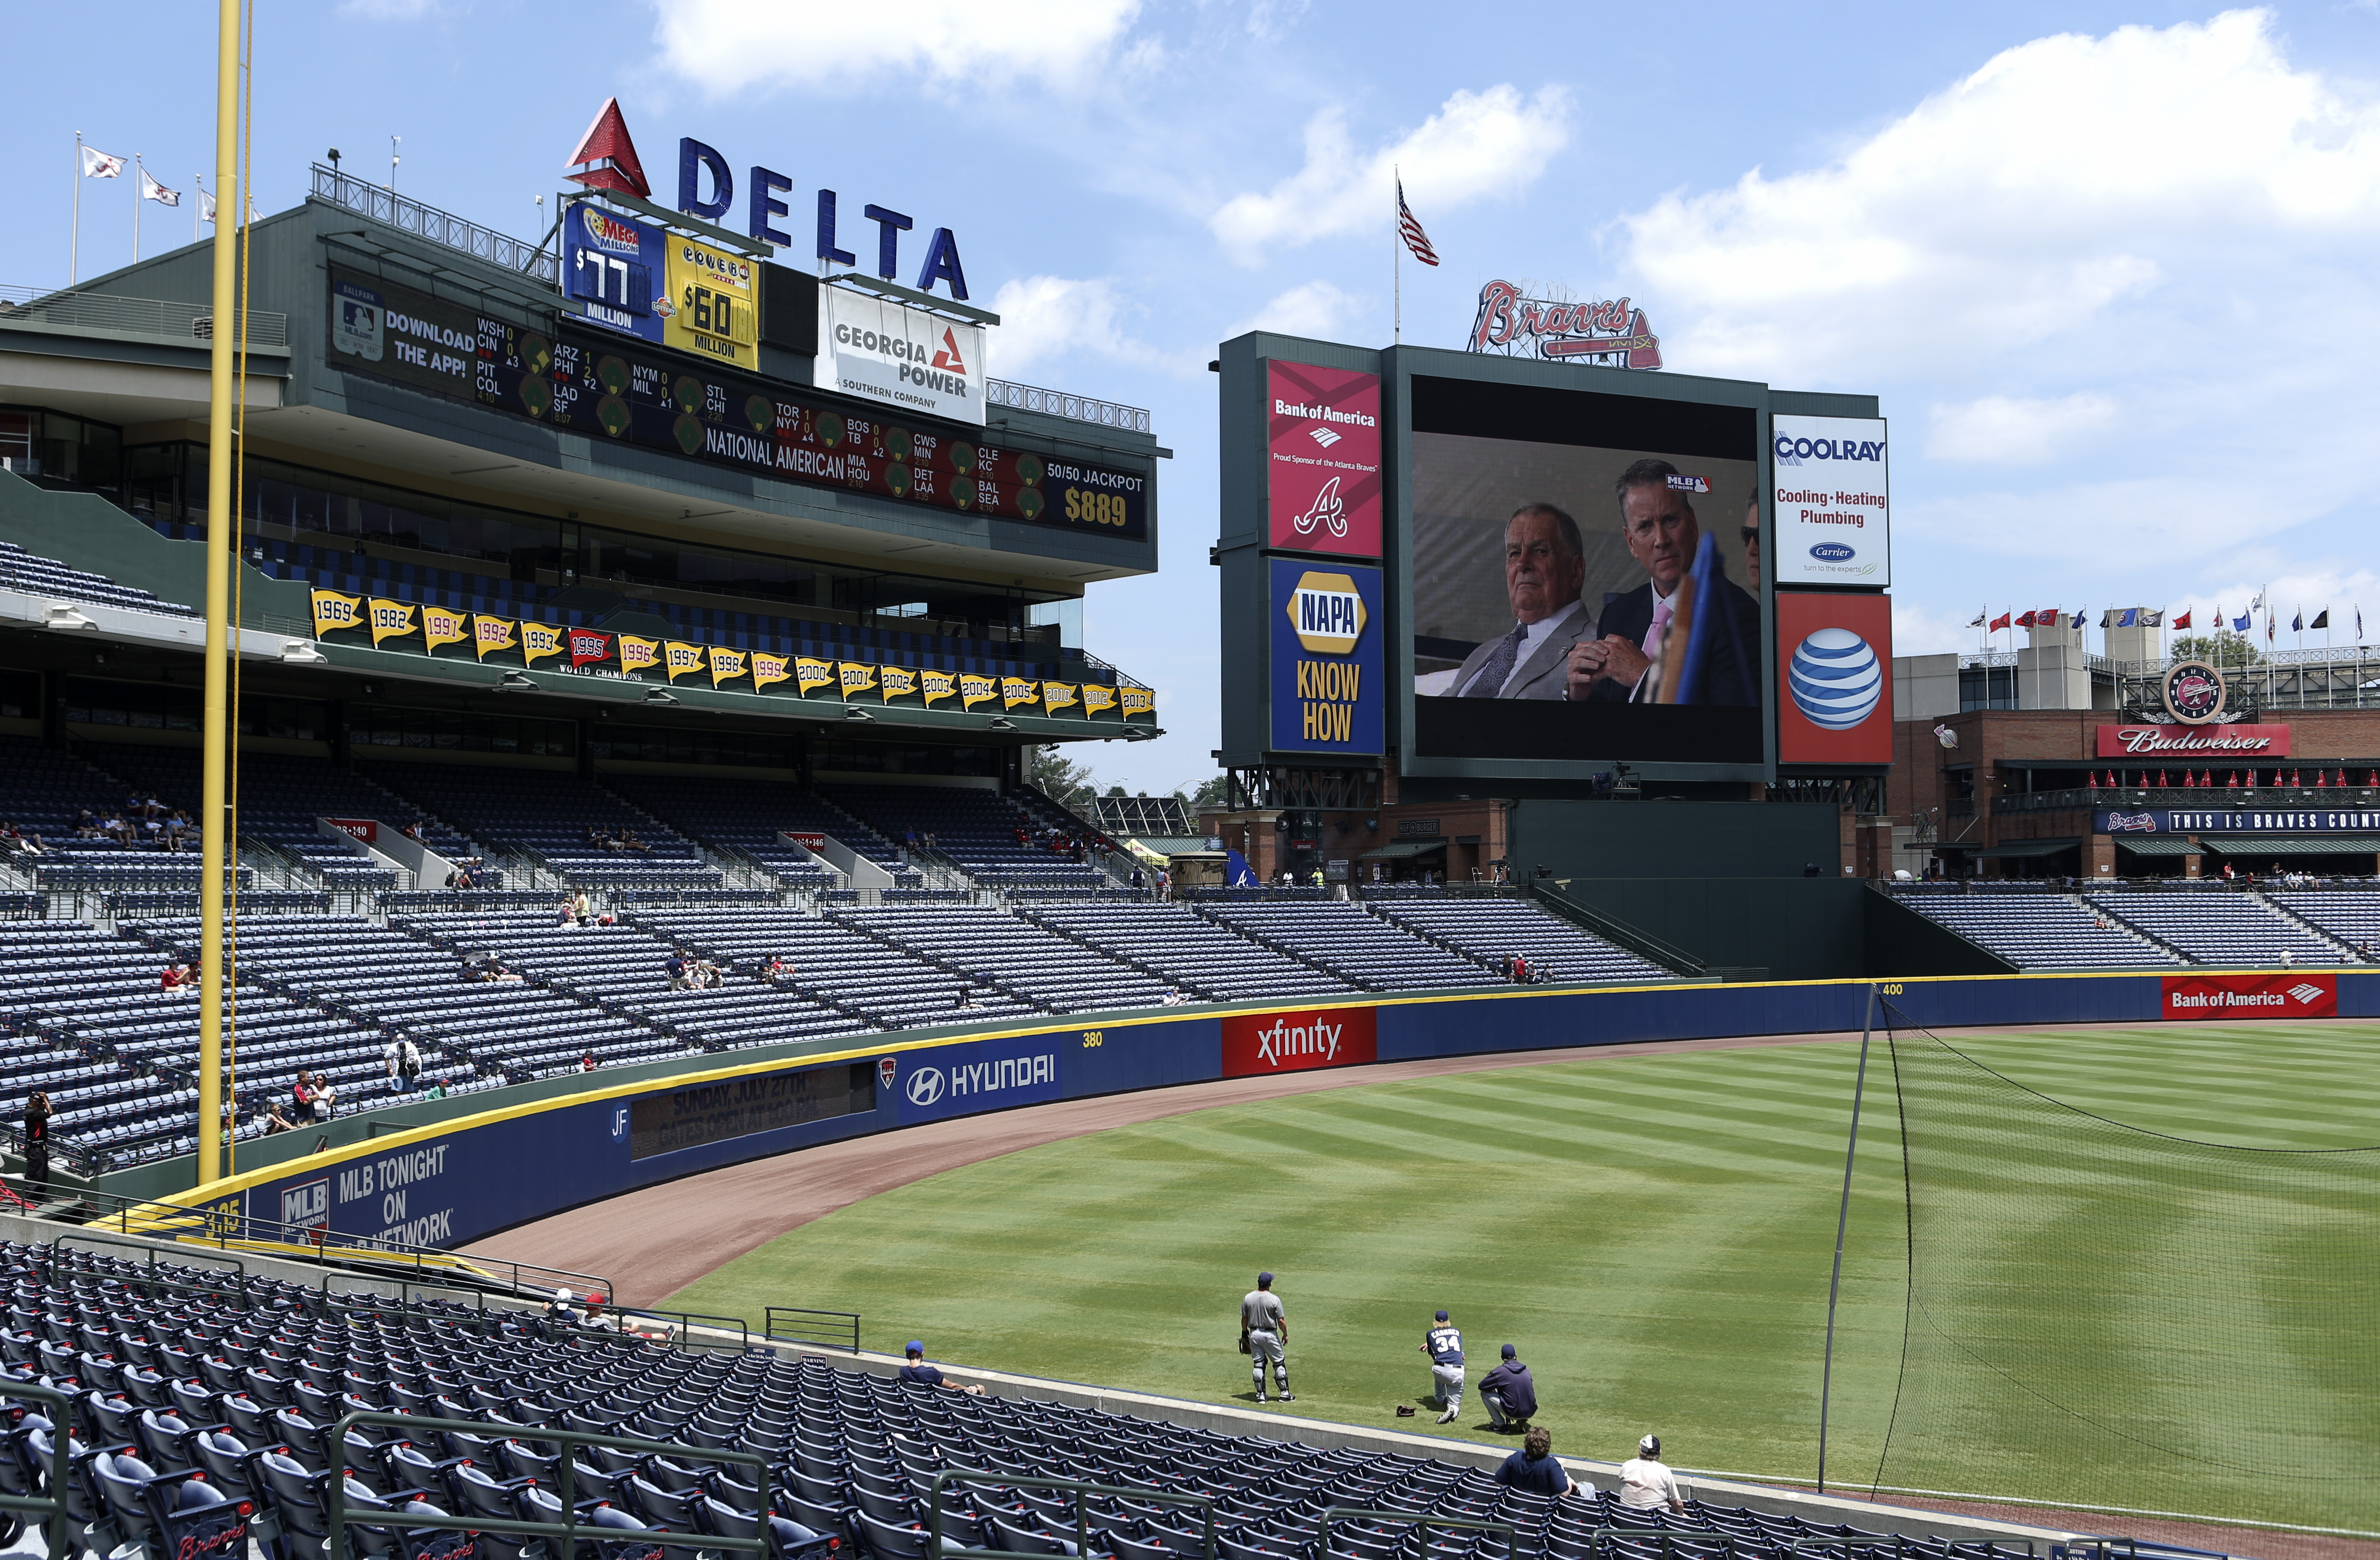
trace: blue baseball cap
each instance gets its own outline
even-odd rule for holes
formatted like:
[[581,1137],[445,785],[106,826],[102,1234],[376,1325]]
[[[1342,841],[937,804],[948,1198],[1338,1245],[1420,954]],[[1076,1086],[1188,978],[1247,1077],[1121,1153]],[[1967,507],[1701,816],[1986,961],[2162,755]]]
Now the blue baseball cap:
[[1258,1286],[1267,1286],[1274,1282],[1274,1274],[1268,1271],[1259,1273],[1257,1279]]
[[905,1347],[905,1354],[920,1356],[925,1352],[923,1343],[918,1340],[910,1340]]
[[1435,1312],[1435,1320],[1441,1322],[1447,1322],[1450,1318],[1447,1310],[1441,1309]]
[[1517,1359],[1517,1350],[1514,1345],[1507,1343],[1501,1346],[1501,1358],[1508,1359]]

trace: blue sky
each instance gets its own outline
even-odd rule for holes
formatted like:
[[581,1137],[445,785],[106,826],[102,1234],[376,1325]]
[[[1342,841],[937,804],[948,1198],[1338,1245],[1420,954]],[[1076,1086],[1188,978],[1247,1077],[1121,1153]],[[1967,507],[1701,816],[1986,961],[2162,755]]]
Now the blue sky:
[[[1089,648],[1159,687],[1166,740],[1090,751],[1099,779],[1155,790],[1204,778],[1216,737],[1214,344],[1254,324],[1378,344],[1390,335],[1390,163],[1446,263],[1403,269],[1406,340],[1460,346],[1481,283],[1500,276],[1638,299],[1676,370],[1880,395],[1892,423],[1898,650],[1970,647],[1978,607],[2238,604],[2268,582],[2282,611],[2363,603],[2380,631],[2374,348],[2380,346],[2380,15],[2368,4],[2228,12],[2160,6],[1427,6],[1250,0],[913,0],[905,5],[370,0],[301,6],[261,0],[257,38],[256,198],[269,211],[300,199],[307,164],[336,144],[353,171],[384,175],[390,135],[403,136],[399,188],[468,217],[525,234],[595,106],[616,92],[662,193],[685,133],[818,187],[956,230],[975,299],[1004,311],[992,372],[1148,407],[1164,444],[1162,572],[1091,592]],[[10,56],[60,66],[18,75],[0,110],[0,173],[17,218],[0,238],[0,283],[55,285],[66,279],[73,132],[184,189],[211,161],[212,33],[201,6],[120,7],[101,37],[72,6],[18,7]],[[129,259],[131,180],[85,185],[83,274]],[[189,235],[188,214],[150,207],[147,241]]]

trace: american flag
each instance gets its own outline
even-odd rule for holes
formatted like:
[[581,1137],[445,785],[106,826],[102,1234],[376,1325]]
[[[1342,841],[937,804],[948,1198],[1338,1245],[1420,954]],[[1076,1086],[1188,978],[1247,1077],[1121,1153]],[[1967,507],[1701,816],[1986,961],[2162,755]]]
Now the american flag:
[[1405,245],[1422,263],[1435,267],[1439,262],[1426,233],[1406,204],[1400,177],[1396,185],[1398,220],[1400,234]]

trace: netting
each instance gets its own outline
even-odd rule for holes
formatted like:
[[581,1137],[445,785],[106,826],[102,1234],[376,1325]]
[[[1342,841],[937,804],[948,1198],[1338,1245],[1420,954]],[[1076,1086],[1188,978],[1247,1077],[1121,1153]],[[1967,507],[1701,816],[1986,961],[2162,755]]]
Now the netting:
[[1888,1010],[1907,1190],[1909,1301],[1900,1385],[1876,1480],[1878,1487],[2005,1496],[2369,1532],[2380,1526],[2380,1148],[2299,1152],[2246,1148],[2165,1136],[2090,1114],[2018,1084]]

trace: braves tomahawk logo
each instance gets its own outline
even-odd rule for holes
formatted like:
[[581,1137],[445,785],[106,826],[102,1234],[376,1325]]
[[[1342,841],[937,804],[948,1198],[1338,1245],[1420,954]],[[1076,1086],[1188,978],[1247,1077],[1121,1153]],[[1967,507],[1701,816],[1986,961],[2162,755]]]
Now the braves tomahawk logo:
[[1349,531],[1344,502],[1340,493],[1340,479],[1334,476],[1327,481],[1305,513],[1297,517],[1292,523],[1298,535],[1311,535],[1318,529],[1326,527],[1334,537],[1345,538]]
[[2143,811],[2132,814],[2110,812],[2107,823],[2107,833],[2154,833],[2158,828],[2155,812]]

